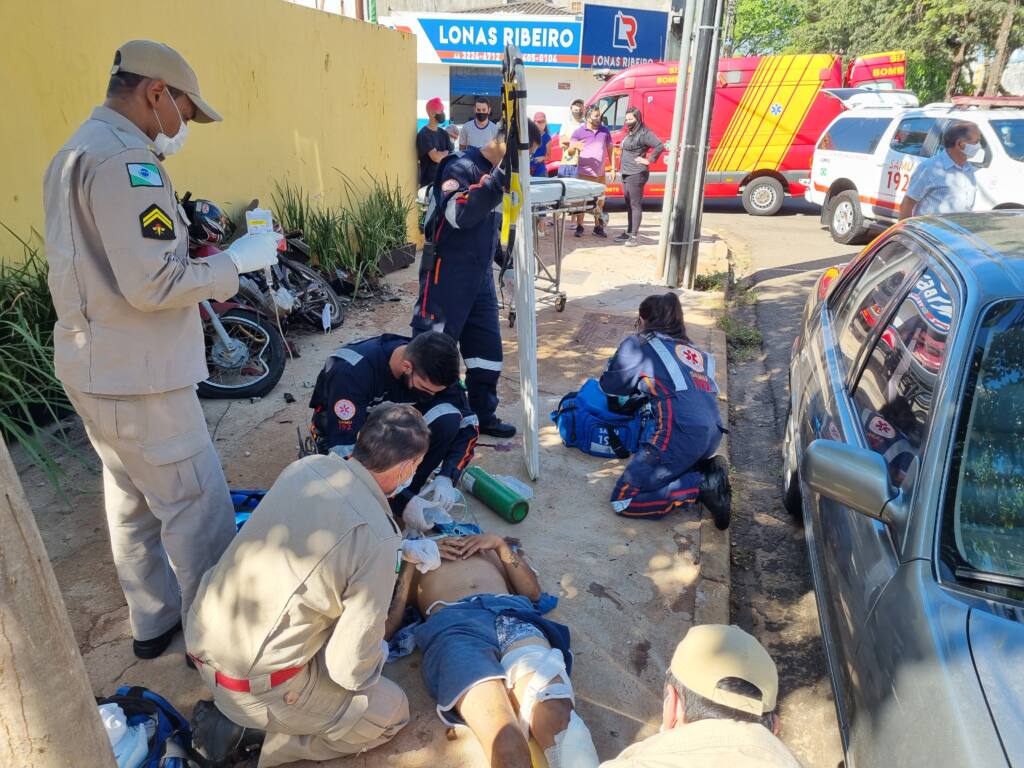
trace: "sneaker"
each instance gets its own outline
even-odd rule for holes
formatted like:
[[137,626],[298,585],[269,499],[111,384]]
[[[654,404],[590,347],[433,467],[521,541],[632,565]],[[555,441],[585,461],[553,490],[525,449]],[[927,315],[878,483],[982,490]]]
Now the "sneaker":
[[507,439],[515,436],[516,432],[515,426],[502,421],[496,417],[494,419],[485,423],[481,423],[479,429],[481,434]]
[[151,659],[156,658],[162,654],[170,644],[175,636],[182,628],[180,621],[170,629],[164,633],[154,638],[145,640],[133,639],[133,651],[135,656],[140,659]]
[[711,514],[716,526],[719,530],[724,530],[729,527],[731,514],[731,486],[729,478],[729,467],[725,457],[716,454],[700,466],[704,476],[701,483],[698,497],[700,501]]
[[636,237],[628,237],[623,245],[626,247],[634,247],[638,246],[638,242]]
[[195,705],[190,722],[193,734],[193,746],[217,768],[232,766],[257,756],[261,750],[266,732],[237,725],[219,711],[212,700],[200,700]]
[[584,236],[584,230],[583,226],[577,225],[575,229],[574,236],[578,238]]
[[630,239],[629,233],[623,232],[618,235],[614,238],[614,242],[619,243],[623,243]]
[[594,236],[602,238],[606,238],[607,236],[604,227],[599,225],[594,227],[593,234]]

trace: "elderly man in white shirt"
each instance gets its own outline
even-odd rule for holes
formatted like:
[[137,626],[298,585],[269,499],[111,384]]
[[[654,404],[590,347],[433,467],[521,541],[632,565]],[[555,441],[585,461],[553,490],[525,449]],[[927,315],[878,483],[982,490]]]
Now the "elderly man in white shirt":
[[918,166],[912,176],[899,210],[899,220],[913,216],[938,215],[973,210],[977,189],[974,166],[968,162],[981,151],[981,136],[977,126],[969,122],[958,121],[948,124],[943,135],[944,152],[940,152]]

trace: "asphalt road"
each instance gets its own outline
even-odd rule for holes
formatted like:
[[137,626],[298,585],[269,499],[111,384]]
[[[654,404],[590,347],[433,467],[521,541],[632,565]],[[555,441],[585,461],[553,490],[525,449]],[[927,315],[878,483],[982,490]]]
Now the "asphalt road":
[[747,216],[738,201],[708,201],[702,224],[722,234],[733,249],[740,273],[752,281],[756,301],[734,309],[735,317],[761,330],[764,339],[760,351],[744,361],[730,360],[730,444],[734,489],[732,536],[732,589],[730,610],[733,622],[753,633],[767,648],[779,666],[782,737],[806,767],[833,768],[841,764],[842,755],[802,530],[781,504],[781,448],[788,394],[788,362],[808,290],[825,266],[847,260],[856,250],[836,244],[818,222],[818,209],[801,201],[788,201],[781,214],[768,218]]

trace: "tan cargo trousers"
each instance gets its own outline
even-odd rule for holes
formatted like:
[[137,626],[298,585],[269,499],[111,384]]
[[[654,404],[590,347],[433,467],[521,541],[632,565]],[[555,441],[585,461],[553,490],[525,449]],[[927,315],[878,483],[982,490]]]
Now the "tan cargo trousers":
[[227,484],[193,386],[160,394],[133,396],[98,396],[65,387],[72,404],[83,420],[89,438],[103,465],[104,499],[113,557],[119,580],[127,602],[134,638],[147,641],[167,631],[186,615],[203,573],[216,563],[235,533],[233,506]]
[[211,691],[218,709],[235,724],[267,731],[257,768],[270,768],[300,760],[320,761],[364,752],[391,740],[409,721],[408,700],[403,690],[395,683],[382,677],[373,685],[359,692],[350,691],[337,685],[328,675],[322,657],[319,653],[297,676],[269,690],[269,675],[249,681],[254,692],[246,693],[232,691],[216,685],[214,670],[208,664],[199,665],[200,674]]

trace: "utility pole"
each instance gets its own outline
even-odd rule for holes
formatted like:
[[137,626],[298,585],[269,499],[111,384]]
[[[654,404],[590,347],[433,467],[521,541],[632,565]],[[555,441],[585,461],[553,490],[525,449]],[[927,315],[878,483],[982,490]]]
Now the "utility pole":
[[687,93],[687,109],[683,127],[680,175],[675,189],[667,263],[667,281],[670,286],[691,288],[695,277],[700,237],[701,214],[711,112],[717,79],[723,0],[702,0],[691,58],[693,63],[690,88]]
[[697,0],[690,0],[683,11],[683,27],[680,39],[677,78],[671,134],[666,165],[666,175],[660,224],[655,279],[663,282],[667,285],[675,285],[666,276],[666,263],[674,196],[680,171],[680,139],[684,117],[688,112],[688,74]]
[[40,535],[4,441],[0,437],[0,680],[0,765],[21,768],[62,768],[87,764],[99,768],[116,768],[113,753],[102,723],[65,606]]

